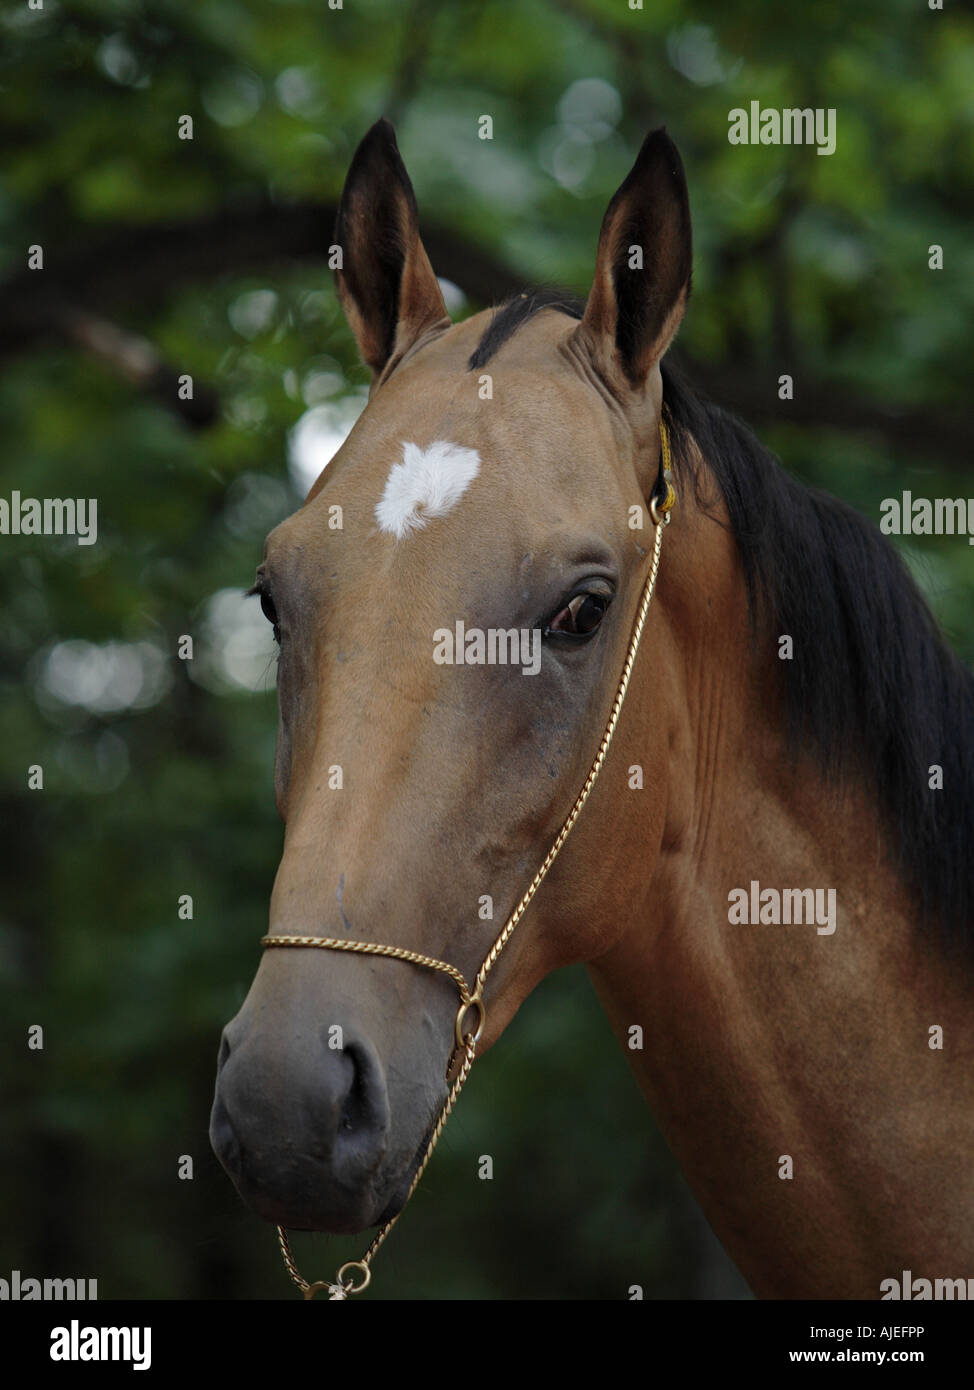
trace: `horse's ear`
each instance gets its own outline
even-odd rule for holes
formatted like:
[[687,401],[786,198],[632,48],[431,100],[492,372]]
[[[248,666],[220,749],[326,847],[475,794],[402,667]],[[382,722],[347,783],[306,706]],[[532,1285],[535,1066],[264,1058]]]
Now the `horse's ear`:
[[614,388],[641,388],[651,370],[666,351],[679,326],[690,291],[692,260],[692,236],[688,194],[681,156],[663,127],[647,136],[630,173],[611,200],[602,224],[593,283],[576,336],[603,378]]
[[394,128],[383,118],[370,129],[357,148],[347,176],[337,216],[334,241],[342,250],[342,264],[337,273],[339,298],[364,360],[378,376],[394,357],[400,356],[426,328],[449,318],[439,286],[419,236],[415,196],[397,146]]

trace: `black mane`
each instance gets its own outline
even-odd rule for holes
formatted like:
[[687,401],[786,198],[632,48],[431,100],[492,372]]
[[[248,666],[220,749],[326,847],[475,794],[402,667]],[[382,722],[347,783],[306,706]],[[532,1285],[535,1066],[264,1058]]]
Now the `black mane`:
[[[901,873],[915,896],[923,924],[939,925],[945,946],[974,943],[974,678],[947,646],[922,595],[896,551],[875,526],[845,504],[792,478],[745,424],[698,394],[666,363],[661,371],[678,491],[689,488],[707,506],[708,470],[719,485],[741,556],[756,642],[787,633],[794,639],[793,659],[780,662],[791,749],[810,751],[829,783],[838,788],[849,775],[861,774],[874,790]],[[550,307],[578,319],[584,306],[575,298],[547,288],[516,296],[498,308],[468,362],[470,370],[481,366],[535,313]],[[929,769],[934,763],[943,767],[943,789],[929,789]],[[706,462],[699,469],[691,440]]]

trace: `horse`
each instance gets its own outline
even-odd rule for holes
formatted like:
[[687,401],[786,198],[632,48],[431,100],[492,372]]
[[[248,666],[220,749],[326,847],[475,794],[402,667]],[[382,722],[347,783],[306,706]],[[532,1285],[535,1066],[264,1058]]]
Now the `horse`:
[[955,1278],[974,1274],[974,922],[974,679],[952,653],[893,545],[852,508],[791,478],[746,426],[696,392],[664,358],[682,320],[691,288],[692,228],[684,163],[664,128],[650,133],[604,215],[588,298],[531,290],[454,325],[419,234],[416,200],[390,124],[380,120],[362,140],[348,170],[336,227],[338,297],[372,379],[367,408],[298,511],[270,532],[254,588],[279,644],[275,795],[286,838],[270,901],[270,935],[245,1002],[222,1034],[210,1133],[214,1150],[249,1209],[278,1226],[289,1270],[304,1292],[356,1293],[368,1279],[367,1261],[326,1286],[302,1280],[289,1256],[286,1229],[352,1234],[395,1221],[431,1153],[463,1068],[496,1043],[524,1000],[551,971],[582,961],[641,1089],[715,1232],[758,1298],[875,1299],[900,1272]]

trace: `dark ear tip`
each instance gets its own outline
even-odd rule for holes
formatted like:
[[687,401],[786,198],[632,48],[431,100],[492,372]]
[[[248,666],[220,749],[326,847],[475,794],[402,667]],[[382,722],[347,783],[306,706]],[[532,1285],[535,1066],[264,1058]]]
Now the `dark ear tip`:
[[368,130],[359,143],[355,153],[355,157],[365,157],[387,153],[399,153],[395,129],[391,122],[385,117],[380,117]]
[[670,136],[665,126],[660,126],[647,135],[640,150],[637,163],[647,162],[652,159],[667,159],[675,161],[678,165],[682,163],[678,148]]
[[678,147],[669,135],[664,125],[647,134],[629,176],[639,182],[667,177],[672,187],[686,195],[686,177],[683,162]]
[[415,197],[397,143],[395,130],[388,118],[382,117],[373,124],[359,142],[349,166],[342,198],[342,204],[354,193],[369,185],[378,192],[387,192],[396,187],[403,190],[411,208],[415,209]]
[[383,115],[373,125],[367,134],[366,138],[373,137],[398,149],[395,127],[388,119]]

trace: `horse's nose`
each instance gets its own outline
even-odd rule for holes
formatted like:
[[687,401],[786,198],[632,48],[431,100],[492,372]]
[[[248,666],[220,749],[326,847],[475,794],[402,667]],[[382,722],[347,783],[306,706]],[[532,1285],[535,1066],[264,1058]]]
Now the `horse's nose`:
[[372,1182],[386,1152],[389,1124],[389,1107],[386,1080],[375,1049],[367,1038],[345,1029],[341,1047],[331,1045],[335,1031],[301,1045],[297,1039],[272,1040],[255,1028],[243,1028],[237,1019],[223,1031],[210,1129],[212,1147],[246,1203],[267,1220],[296,1229],[357,1232],[374,1220],[377,1197]]

